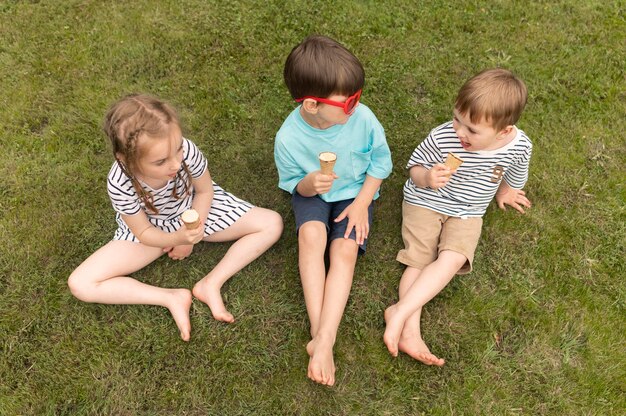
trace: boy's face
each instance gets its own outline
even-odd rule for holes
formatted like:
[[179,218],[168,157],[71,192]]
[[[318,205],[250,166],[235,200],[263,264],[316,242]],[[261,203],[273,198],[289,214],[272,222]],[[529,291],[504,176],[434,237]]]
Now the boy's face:
[[456,108],[453,112],[453,127],[460,141],[463,148],[468,151],[493,150],[500,148],[508,142],[504,140],[512,132],[512,126],[508,126],[504,129],[498,131],[494,129],[491,123],[487,122],[484,118],[478,123],[472,123],[468,114],[460,114]]

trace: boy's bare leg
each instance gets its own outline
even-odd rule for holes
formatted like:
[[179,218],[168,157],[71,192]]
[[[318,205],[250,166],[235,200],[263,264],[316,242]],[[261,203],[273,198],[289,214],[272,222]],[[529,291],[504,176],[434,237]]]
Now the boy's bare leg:
[[465,264],[466,258],[462,254],[448,250],[440,252],[438,259],[424,268],[401,300],[397,304],[391,306],[385,310],[385,319],[387,326],[383,339],[389,351],[394,357],[398,355],[398,344],[405,324],[408,318],[440,292],[450,281],[459,269]]
[[298,233],[299,251],[299,268],[307,312],[309,318],[311,339],[318,333],[324,298],[324,291],[326,275],[324,260],[324,256],[327,240],[326,224],[318,221],[310,221],[303,224],[300,228]]
[[73,295],[82,301],[94,303],[113,304],[142,304],[164,306],[169,310],[176,323],[182,339],[186,341],[190,339],[191,326],[189,316],[189,311],[192,301],[191,292],[186,289],[175,289],[161,288],[145,284],[127,276],[132,273],[143,268],[158,258],[163,252],[162,248],[149,247],[142,244],[128,241],[111,241],[87,258],[69,277],[68,284]]
[[[445,362],[443,359],[439,358],[430,352],[421,335],[420,324],[421,314],[422,308],[420,307],[407,319],[402,330],[398,346],[399,351],[406,353],[413,358],[422,362],[428,365],[433,365],[442,366]],[[417,279],[421,273],[420,269],[415,268],[408,266],[402,276],[399,287],[399,296],[402,300],[407,292]]]
[[316,382],[331,386],[335,383],[335,369],[333,351],[337,332],[350,292],[358,250],[355,240],[338,238],[332,241],[330,247],[330,266],[325,285],[323,303],[318,331],[307,346],[307,351],[310,357],[307,376]]
[[283,229],[282,218],[275,212],[264,208],[254,207],[232,225],[225,230],[216,233],[202,239],[208,242],[223,242],[236,240],[231,246],[220,261],[204,278],[197,282],[193,289],[193,295],[200,300],[208,305],[214,318],[217,320],[229,323],[234,322],[234,317],[225,307],[221,295],[221,288],[228,279],[263,253],[279,239]]

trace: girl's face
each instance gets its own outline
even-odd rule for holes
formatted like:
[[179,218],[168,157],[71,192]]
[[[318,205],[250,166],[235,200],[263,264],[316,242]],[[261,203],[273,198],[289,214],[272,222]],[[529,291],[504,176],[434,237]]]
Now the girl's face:
[[166,185],[170,180],[174,179],[181,167],[183,156],[183,150],[182,145],[183,141],[181,129],[176,125],[171,125],[168,135],[160,137],[152,137],[145,135],[141,135],[138,139],[139,157],[136,164],[137,170],[135,174],[140,180],[154,189],[159,189]]

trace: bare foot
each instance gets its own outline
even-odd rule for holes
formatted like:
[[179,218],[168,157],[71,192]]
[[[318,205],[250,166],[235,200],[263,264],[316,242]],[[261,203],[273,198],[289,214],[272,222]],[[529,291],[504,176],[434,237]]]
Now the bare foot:
[[190,337],[191,327],[189,315],[189,312],[192,301],[191,292],[187,289],[171,289],[172,298],[171,303],[167,306],[179,330],[181,338],[185,341],[189,341]]
[[392,305],[385,310],[384,315],[386,323],[386,329],[384,333],[383,339],[391,355],[394,357],[398,357],[398,346],[402,330],[403,330],[404,322],[397,312],[397,305]]
[[220,289],[222,288],[211,284],[205,277],[193,287],[193,295],[206,304],[207,304],[211,311],[213,316],[216,320],[228,323],[231,323],[235,321],[233,315],[226,310],[221,296]]
[[335,379],[335,368],[333,354],[333,344],[330,342],[325,342],[324,340],[314,339],[308,343],[306,348],[310,358],[307,372],[307,376],[314,381],[321,384],[330,386],[334,385]]
[[443,366],[445,364],[445,360],[438,357],[431,353],[429,349],[420,336],[405,334],[405,330],[403,332],[398,345],[399,350],[407,354],[413,358],[427,365]]

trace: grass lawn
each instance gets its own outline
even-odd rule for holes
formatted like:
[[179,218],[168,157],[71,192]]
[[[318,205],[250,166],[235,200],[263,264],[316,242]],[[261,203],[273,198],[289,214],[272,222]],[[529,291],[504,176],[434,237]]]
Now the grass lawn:
[[[223,1],[175,0],[122,2],[85,0],[15,1],[0,1],[0,139],[3,151],[0,157],[0,415],[279,415],[623,415],[626,408],[625,172],[626,150],[626,5],[620,0],[506,1]],[[106,191],[106,175],[113,160],[100,126],[108,104],[128,92],[149,92],[174,103],[181,113],[185,134],[205,152],[214,181],[238,196],[284,215],[285,234],[273,248],[226,284],[223,298],[238,320],[233,326],[215,322],[205,304],[195,300],[191,309],[192,341],[182,343],[167,309],[149,306],[116,306],[81,303],[70,294],[65,281],[74,268],[112,237],[116,224]],[[282,81],[282,65],[291,48],[312,32],[334,37],[354,52],[367,70],[362,101],[374,111],[385,128],[394,163],[393,173],[384,183],[366,256],[358,261],[355,279],[336,345],[337,382],[334,388],[321,387],[306,379],[308,324],[297,268],[297,247],[288,194],[278,190],[272,138],[294,105]],[[443,368],[426,367],[404,355],[392,359],[382,341],[384,308],[394,302],[402,268],[394,257],[403,244],[400,235],[402,187],[408,173],[403,169],[413,149],[434,127],[450,119],[453,99],[464,81],[479,70],[498,65],[512,70],[528,83],[530,101],[518,125],[534,142],[527,193],[534,206],[525,216],[489,207],[472,274],[457,278],[425,308],[422,324],[426,343],[448,362]],[[225,254],[227,244],[202,244],[183,263],[161,258],[134,277],[161,286],[190,288]]]

